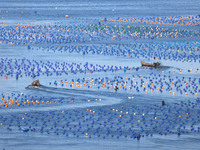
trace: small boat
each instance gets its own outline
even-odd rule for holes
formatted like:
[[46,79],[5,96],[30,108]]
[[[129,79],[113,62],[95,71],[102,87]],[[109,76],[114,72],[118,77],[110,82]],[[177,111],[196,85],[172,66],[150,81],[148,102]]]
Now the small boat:
[[142,66],[153,67],[157,68],[158,67],[162,64],[158,62],[150,63],[148,63],[141,61],[141,64]]
[[39,80],[36,80],[32,82],[31,85],[32,86],[39,87],[40,85],[40,84]]

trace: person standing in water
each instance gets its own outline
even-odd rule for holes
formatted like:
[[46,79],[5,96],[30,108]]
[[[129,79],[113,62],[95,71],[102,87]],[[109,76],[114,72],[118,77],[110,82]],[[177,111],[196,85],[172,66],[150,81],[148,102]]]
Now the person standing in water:
[[114,91],[116,92],[118,89],[117,84],[115,84]]

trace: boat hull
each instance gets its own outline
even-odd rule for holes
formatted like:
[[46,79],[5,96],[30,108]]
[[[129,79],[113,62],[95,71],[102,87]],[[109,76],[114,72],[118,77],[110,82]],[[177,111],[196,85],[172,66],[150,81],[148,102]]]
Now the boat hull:
[[141,64],[142,66],[153,67],[155,68],[160,66],[160,63],[159,62],[155,63],[148,63],[141,61]]

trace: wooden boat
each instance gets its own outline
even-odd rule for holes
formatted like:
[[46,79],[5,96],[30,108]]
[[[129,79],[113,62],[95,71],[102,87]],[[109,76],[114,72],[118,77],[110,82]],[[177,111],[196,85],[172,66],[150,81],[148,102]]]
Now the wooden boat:
[[31,86],[35,86],[39,87],[40,85],[40,84],[39,80],[36,80],[32,82]]
[[141,61],[141,65],[144,66],[151,67],[155,67],[155,68],[160,66],[162,64],[158,62],[152,63],[148,63]]

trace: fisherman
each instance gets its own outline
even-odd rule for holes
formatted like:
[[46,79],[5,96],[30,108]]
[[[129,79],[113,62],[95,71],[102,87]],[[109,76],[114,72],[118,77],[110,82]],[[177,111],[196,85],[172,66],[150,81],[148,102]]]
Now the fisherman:
[[157,60],[157,62],[153,63],[153,65],[155,68],[161,65],[160,64]]
[[154,56],[154,60],[156,60],[155,64],[154,62],[153,65],[155,68],[159,66],[160,66],[160,64],[157,58],[155,57]]
[[114,91],[116,92],[118,89],[117,84],[115,84]]

